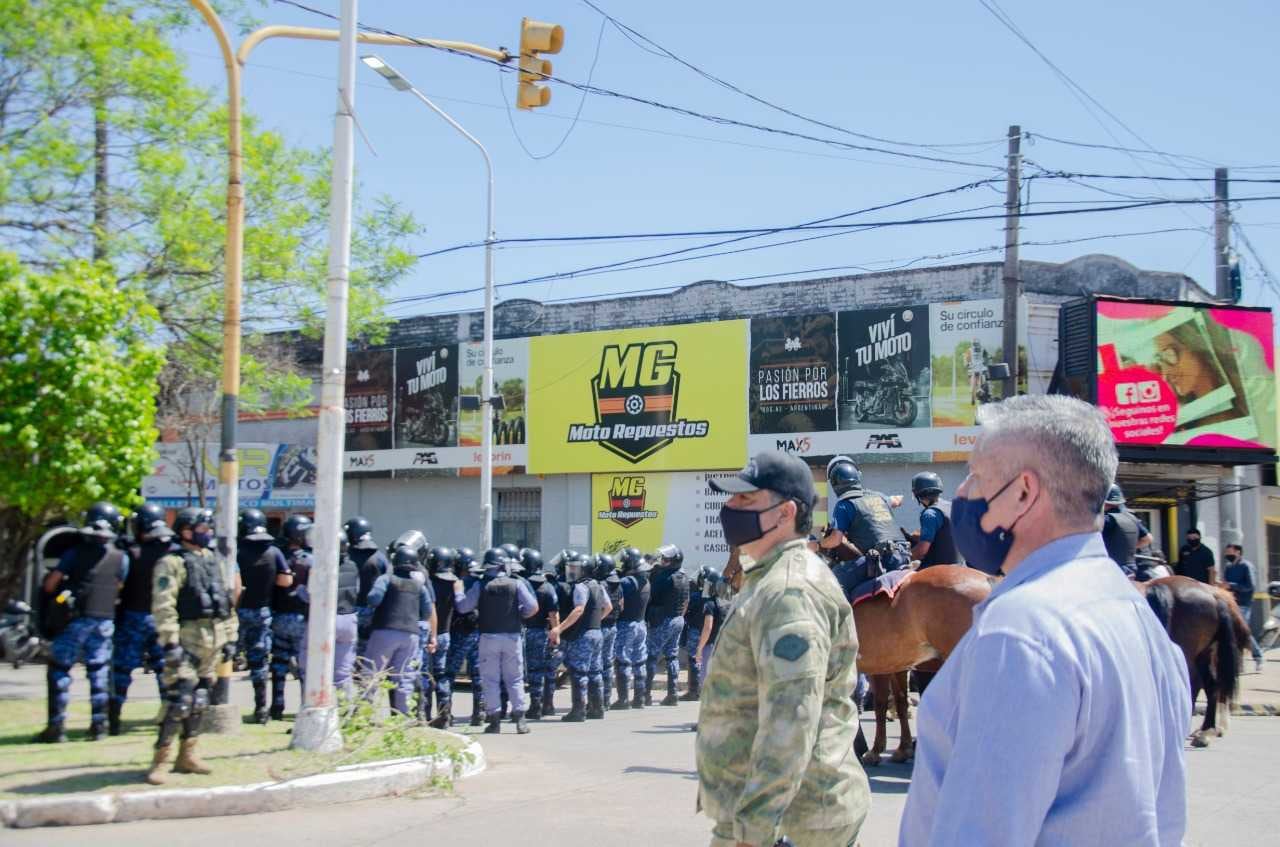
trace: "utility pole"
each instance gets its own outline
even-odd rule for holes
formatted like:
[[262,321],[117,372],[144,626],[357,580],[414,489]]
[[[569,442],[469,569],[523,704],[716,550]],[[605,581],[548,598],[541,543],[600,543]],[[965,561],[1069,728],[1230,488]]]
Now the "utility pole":
[[1229,268],[1230,248],[1229,241],[1230,217],[1228,204],[1229,198],[1228,168],[1216,168],[1214,173],[1215,195],[1214,211],[1215,259],[1215,296],[1222,301],[1232,301],[1232,296]]
[[1018,251],[1019,241],[1020,191],[1020,150],[1021,130],[1019,125],[1011,125],[1008,130],[1007,175],[1005,231],[1005,247],[1002,277],[1003,293],[1003,350],[1009,373],[1004,382],[1003,396],[1007,398],[1016,395],[1018,380],[1018,306],[1021,292]]
[[344,404],[354,159],[354,119],[357,0],[343,0],[341,5],[338,72],[330,210],[328,278],[318,442],[318,457],[314,547],[315,561],[308,580],[310,599],[304,702],[295,724],[291,747],[329,753],[342,747],[335,699],[333,650],[337,593],[337,573],[341,519],[345,414]]

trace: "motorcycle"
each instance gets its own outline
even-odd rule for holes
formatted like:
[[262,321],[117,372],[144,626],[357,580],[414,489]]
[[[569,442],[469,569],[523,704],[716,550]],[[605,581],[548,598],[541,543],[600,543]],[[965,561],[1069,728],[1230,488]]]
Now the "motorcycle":
[[1260,648],[1265,651],[1277,647],[1280,640],[1280,581],[1273,581],[1268,584],[1268,593],[1272,603],[1271,615],[1263,626],[1263,633],[1259,641]]
[[0,652],[12,665],[15,670],[20,668],[25,663],[35,660],[41,652],[42,643],[31,625],[32,607],[22,600],[10,599],[5,606],[3,615],[0,615]]
[[901,361],[893,360],[883,364],[878,382],[854,381],[850,399],[854,416],[859,421],[875,421],[899,427],[907,427],[913,424],[918,414],[918,404],[912,392],[912,383],[906,367]]

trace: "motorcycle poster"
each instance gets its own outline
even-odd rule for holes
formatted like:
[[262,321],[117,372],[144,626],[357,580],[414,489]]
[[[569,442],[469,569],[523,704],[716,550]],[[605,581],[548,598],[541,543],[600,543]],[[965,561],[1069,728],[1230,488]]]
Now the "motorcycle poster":
[[394,350],[354,352],[348,354],[344,400],[346,421],[345,428],[345,451],[383,450],[392,448],[392,402],[394,378]]
[[752,319],[750,331],[749,417],[751,433],[802,433],[836,430],[837,362],[834,315],[829,314]]
[[928,306],[920,306],[840,312],[837,316],[837,330],[839,365],[839,429],[844,430],[876,429],[889,430],[931,426],[929,316]]
[[395,405],[395,444],[396,448],[415,447],[451,447],[457,445],[458,427],[458,345],[433,346],[398,349],[396,357]]

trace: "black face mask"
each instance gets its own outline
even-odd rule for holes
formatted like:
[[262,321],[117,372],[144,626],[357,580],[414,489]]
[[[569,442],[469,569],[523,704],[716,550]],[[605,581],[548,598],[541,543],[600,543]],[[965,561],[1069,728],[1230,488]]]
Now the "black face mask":
[[1188,544],[1191,548],[1195,548],[1200,546],[1200,539],[1188,539]]
[[726,505],[721,508],[719,517],[725,539],[729,545],[738,547],[758,540],[777,526],[765,530],[760,523],[760,516],[783,505],[784,501],[763,510],[758,511],[731,508]]
[[1224,560],[1228,563],[1233,563],[1237,561],[1238,557],[1232,553],[1228,555],[1224,556]]

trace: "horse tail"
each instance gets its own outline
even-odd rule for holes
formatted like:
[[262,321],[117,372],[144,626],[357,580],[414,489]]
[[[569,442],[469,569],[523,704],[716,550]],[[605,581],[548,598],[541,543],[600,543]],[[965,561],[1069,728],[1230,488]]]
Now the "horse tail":
[[1216,598],[1218,617],[1218,627],[1216,639],[1216,651],[1217,667],[1216,678],[1219,702],[1227,703],[1236,696],[1238,688],[1238,678],[1241,668],[1242,646],[1238,638],[1236,623],[1237,614],[1233,614],[1231,604],[1222,596]]
[[1164,629],[1169,631],[1174,601],[1173,590],[1169,585],[1165,584],[1148,583],[1146,594],[1147,603]]

